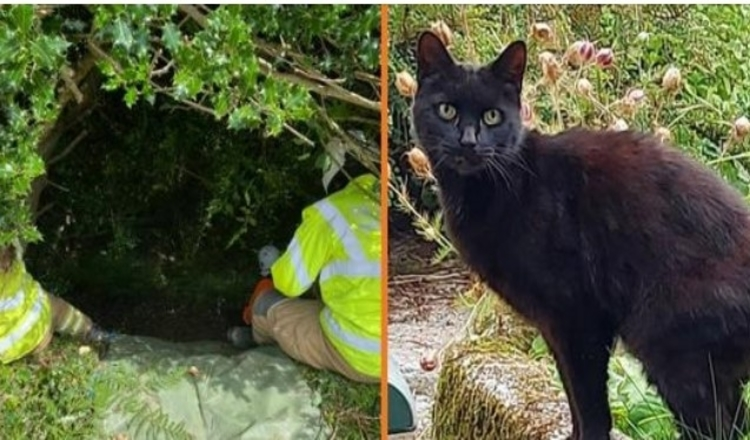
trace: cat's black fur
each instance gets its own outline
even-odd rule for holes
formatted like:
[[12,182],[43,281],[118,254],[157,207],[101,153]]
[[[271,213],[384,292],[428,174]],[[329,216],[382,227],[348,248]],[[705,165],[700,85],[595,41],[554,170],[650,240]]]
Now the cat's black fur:
[[[462,258],[502,297],[541,331],[555,357],[571,407],[574,440],[607,440],[612,426],[606,388],[608,356],[617,336],[643,364],[649,377],[677,418],[686,425],[685,436],[694,439],[696,430],[711,438],[729,438],[731,426],[745,424],[745,411],[740,402],[741,384],[750,374],[750,212],[738,193],[713,172],[651,136],[634,132],[572,130],[551,136],[524,130],[520,116],[520,95],[526,64],[525,43],[513,42],[494,62],[481,67],[457,64],[435,34],[422,33],[418,43],[418,91],[412,108],[417,139],[426,151],[439,184],[448,230]],[[501,121],[482,118],[489,109],[498,109]]]

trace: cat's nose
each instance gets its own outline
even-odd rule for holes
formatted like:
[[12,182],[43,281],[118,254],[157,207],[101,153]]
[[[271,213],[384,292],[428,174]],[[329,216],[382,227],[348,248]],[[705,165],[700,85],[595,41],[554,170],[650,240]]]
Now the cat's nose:
[[469,148],[473,148],[477,143],[476,129],[472,126],[469,126],[465,128],[464,127],[460,141],[461,146]]

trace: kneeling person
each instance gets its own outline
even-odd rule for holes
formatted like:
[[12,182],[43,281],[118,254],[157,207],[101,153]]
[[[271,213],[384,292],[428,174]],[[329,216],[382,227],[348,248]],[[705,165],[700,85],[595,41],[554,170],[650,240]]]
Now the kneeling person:
[[97,327],[90,318],[64,300],[47,292],[27,271],[20,252],[20,244],[7,245],[0,253],[0,364],[8,364],[32,354],[37,354],[46,348],[51,341],[54,333],[75,337],[86,343],[107,342],[108,335]]
[[[262,275],[267,276],[258,283],[243,315],[245,323],[252,327],[252,336],[257,344],[276,344],[292,358],[316,368],[334,371],[356,382],[379,383],[381,372],[380,340],[381,330],[381,281],[380,277],[381,235],[379,210],[378,181],[374,175],[364,175],[353,180],[343,189],[306,208],[302,214],[302,222],[284,253],[280,257],[273,247],[265,247],[259,254]],[[321,300],[297,298],[312,287],[317,277]]]

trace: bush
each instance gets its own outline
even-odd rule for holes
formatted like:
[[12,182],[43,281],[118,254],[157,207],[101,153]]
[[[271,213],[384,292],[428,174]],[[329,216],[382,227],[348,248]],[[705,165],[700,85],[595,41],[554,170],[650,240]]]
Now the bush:
[[[296,153],[274,158],[293,175],[316,169],[324,178],[319,192],[351,157],[362,167],[378,173],[379,77],[379,6],[307,6],[77,5],[14,5],[0,9],[0,152],[0,246],[19,236],[30,243],[42,238],[35,221],[52,208],[71,221],[63,206],[41,206],[41,192],[50,185],[76,195],[97,187],[91,181],[72,181],[81,187],[67,188],[48,176],[63,167],[60,178],[95,172],[98,188],[127,203],[132,212],[176,186],[192,171],[191,179],[210,178],[204,200],[205,223],[218,219],[234,229],[224,243],[246,236],[259,222],[252,214],[265,205],[289,202],[283,193],[276,200],[270,195],[285,177],[257,176],[257,163],[264,153],[262,146],[279,143],[296,148]],[[208,176],[186,167],[201,159],[222,176]],[[98,146],[116,151],[103,157],[91,155],[96,161],[84,161]],[[91,212],[100,222],[105,213]],[[68,162],[78,150],[78,163]],[[125,113],[131,109],[139,119]]]

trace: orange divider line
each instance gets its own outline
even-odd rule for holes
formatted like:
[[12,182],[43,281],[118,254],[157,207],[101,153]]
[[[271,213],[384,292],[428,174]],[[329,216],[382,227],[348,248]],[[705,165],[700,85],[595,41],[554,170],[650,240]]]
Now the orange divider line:
[[381,430],[381,439],[386,440],[388,436],[388,400],[387,395],[388,385],[388,291],[388,181],[390,176],[388,160],[388,57],[389,50],[388,25],[388,5],[381,3],[380,38],[380,52],[381,122],[380,126],[381,180],[380,200],[381,206],[381,253],[381,385],[381,418],[380,422]]

